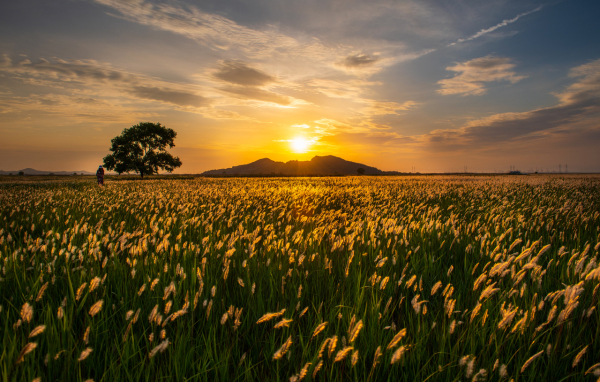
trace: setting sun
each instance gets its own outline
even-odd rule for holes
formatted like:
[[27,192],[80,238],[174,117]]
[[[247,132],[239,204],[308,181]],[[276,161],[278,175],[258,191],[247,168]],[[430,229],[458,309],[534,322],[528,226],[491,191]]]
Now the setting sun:
[[290,142],[292,148],[294,152],[300,153],[304,153],[309,150],[308,149],[311,144],[312,143],[308,140],[302,137],[293,138]]

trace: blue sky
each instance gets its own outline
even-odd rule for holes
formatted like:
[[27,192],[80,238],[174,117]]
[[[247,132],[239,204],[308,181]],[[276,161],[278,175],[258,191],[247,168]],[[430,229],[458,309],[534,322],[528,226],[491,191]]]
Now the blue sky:
[[174,153],[184,161],[180,173],[193,173],[245,163],[266,157],[283,161],[331,154],[388,170],[432,172],[463,171],[507,171],[511,164],[522,170],[557,171],[559,163],[573,171],[600,171],[600,15],[599,1],[325,1],[289,0],[165,2],[138,0],[38,1],[24,0],[0,3],[0,169],[93,170],[109,152],[110,140],[124,129],[142,121],[159,122],[179,132]]

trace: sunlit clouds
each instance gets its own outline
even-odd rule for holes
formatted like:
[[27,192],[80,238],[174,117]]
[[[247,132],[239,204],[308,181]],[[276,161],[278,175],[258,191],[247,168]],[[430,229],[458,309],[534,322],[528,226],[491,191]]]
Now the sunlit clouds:
[[460,73],[449,79],[444,79],[437,82],[442,87],[437,92],[443,95],[457,94],[464,95],[484,95],[487,91],[484,85],[485,82],[499,81],[508,81],[513,84],[521,80],[526,77],[517,75],[512,70],[515,66],[509,58],[503,57],[487,56],[470,60],[466,62],[457,64],[446,68],[447,70]]
[[[184,163],[179,172],[192,173],[238,165],[267,157],[274,160],[309,159],[311,155],[334,155],[387,170],[410,171],[418,162],[420,171],[459,171],[469,161],[474,171],[504,170],[508,165],[554,168],[559,161],[581,171],[596,171],[600,158],[592,147],[600,142],[598,131],[598,49],[589,36],[600,31],[582,5],[534,3],[530,1],[454,2],[434,5],[413,0],[365,2],[354,0],[345,3],[261,0],[251,3],[135,0],[131,1],[99,0],[80,2],[27,0],[0,8],[6,18],[1,25],[0,63],[1,169],[42,168],[49,170],[94,169],[108,150],[110,140],[125,128],[143,121],[159,122],[179,132],[175,150]],[[98,153],[97,158],[79,153]]]

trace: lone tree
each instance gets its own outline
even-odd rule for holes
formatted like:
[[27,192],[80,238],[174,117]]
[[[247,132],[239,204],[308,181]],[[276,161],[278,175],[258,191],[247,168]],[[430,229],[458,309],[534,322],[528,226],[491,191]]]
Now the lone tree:
[[142,178],[146,174],[153,174],[158,173],[158,168],[171,172],[176,168],[183,164],[178,157],[174,157],[166,151],[166,145],[170,148],[175,147],[174,140],[177,134],[174,130],[167,128],[159,123],[142,122],[129,128],[124,129],[120,135],[111,140],[112,145],[110,149],[113,153],[106,156],[103,160],[105,169],[117,171],[119,174],[132,171],[140,174]]
[[357,172],[359,175],[363,175],[365,173],[365,169],[363,168],[359,168],[358,167]]

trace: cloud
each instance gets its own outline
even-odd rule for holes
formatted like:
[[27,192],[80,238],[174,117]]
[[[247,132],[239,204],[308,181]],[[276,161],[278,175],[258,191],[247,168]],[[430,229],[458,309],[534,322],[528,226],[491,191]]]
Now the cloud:
[[72,123],[98,124],[123,123],[129,123],[132,118],[139,119],[149,118],[157,115],[155,111],[150,109],[146,110],[141,109],[139,105],[135,105],[117,100],[95,98],[87,96],[48,93],[46,94],[30,94],[26,96],[16,96],[0,97],[0,103],[4,108],[3,121],[8,126],[20,129],[24,127],[28,128],[32,126],[32,119],[37,119],[44,122],[36,125],[45,127],[54,126],[60,127]]
[[286,106],[290,104],[292,101],[289,97],[283,96],[276,93],[261,89],[261,88],[246,86],[227,86],[219,88],[221,90],[239,96],[244,99],[251,99],[273,103]]
[[139,98],[154,100],[181,106],[203,107],[209,105],[210,103],[208,99],[199,95],[190,92],[178,91],[167,89],[163,89],[156,87],[136,86],[129,92],[133,95]]
[[213,76],[224,81],[239,85],[248,86],[263,86],[277,81],[276,78],[268,74],[253,68],[249,66],[245,63],[240,61],[226,61],[221,64],[217,70],[213,74]]
[[[372,38],[359,33],[355,26],[346,25],[345,28],[353,28],[352,32],[341,38],[335,36],[321,40],[305,25],[301,28],[280,28],[277,23],[254,23],[252,28],[240,24],[220,14],[206,12],[195,6],[177,0],[159,4],[145,0],[93,0],[117,12],[111,15],[158,30],[170,32],[196,41],[203,47],[211,50],[214,55],[251,61],[266,62],[270,65],[287,70],[290,77],[307,77],[313,75],[319,75],[331,68],[362,77],[374,74],[383,68],[403,61],[412,60],[435,50],[429,49],[414,52],[408,51],[405,44],[394,38]],[[375,17],[379,14],[389,15],[390,10],[400,15],[407,13],[385,6],[374,14],[353,11],[354,17],[361,19]],[[234,82],[240,78],[235,72],[243,68],[226,68],[220,79]],[[355,53],[365,49],[371,50],[379,53],[371,55]],[[273,6],[269,5],[265,12],[273,11]],[[318,8],[323,10],[323,4],[318,3]],[[361,5],[365,10],[373,7]],[[404,11],[414,7],[402,7]],[[304,24],[310,24],[313,17]],[[255,7],[260,8],[261,4],[257,3]],[[364,25],[363,28],[370,28],[370,25]],[[303,3],[302,10],[307,7]],[[309,29],[309,33],[301,32]]]
[[15,78],[27,83],[61,89],[84,94],[91,93],[116,98],[124,95],[133,96],[139,99],[157,101],[168,104],[184,107],[204,107],[210,104],[209,99],[197,94],[197,87],[177,83],[173,83],[150,77],[114,68],[108,64],[100,63],[94,60],[68,60],[57,59],[53,62],[43,59],[33,62],[27,59],[15,63],[5,54],[0,64],[0,71],[8,72]]
[[[560,100],[557,105],[524,112],[497,114],[470,122],[460,129],[452,130],[436,130],[422,137],[435,150],[445,149],[450,150],[469,147],[494,146],[506,142],[516,143],[526,140],[534,140],[550,136],[563,135],[583,134],[590,137],[597,137],[598,121],[600,117],[600,59],[595,61],[573,68],[568,76],[580,79],[569,86],[562,92],[553,94]],[[590,129],[597,132],[592,134]]]
[[101,64],[94,60],[76,60],[68,61],[60,59],[52,62],[42,58],[37,62],[32,62],[28,59],[15,63],[5,54],[0,67],[13,72],[18,72],[32,74],[45,74],[51,78],[65,80],[85,80],[87,79],[102,82],[106,82],[119,81],[124,82],[131,81],[134,77],[129,73],[110,68],[110,66]]
[[447,95],[460,94],[464,96],[469,95],[484,95],[487,91],[484,85],[485,82],[500,81],[509,81],[513,84],[527,77],[523,76],[518,76],[512,70],[515,65],[511,63],[511,59],[504,57],[497,57],[489,55],[484,57],[474,59],[448,67],[445,69],[459,73],[452,78],[438,81],[442,88],[436,91],[442,95]]
[[252,29],[239,24],[223,16],[204,12],[198,8],[175,1],[169,4],[155,4],[149,1],[139,0],[132,1],[112,0],[94,0],[119,12],[118,16],[130,21],[149,26],[154,29],[167,31],[188,37],[199,42],[215,51],[226,51],[235,50],[243,53],[248,57],[259,59],[269,56],[284,54],[315,57],[328,55],[327,50],[321,43],[314,39],[307,38],[302,41],[279,32],[275,26],[269,26],[263,30]]
[[393,114],[399,114],[398,112],[402,111],[406,111],[415,108],[419,103],[412,101],[407,101],[403,103],[399,103],[390,101],[378,101],[365,99],[361,102],[368,104],[365,108],[361,109],[361,112],[367,115],[371,116]]
[[[233,94],[237,98],[248,100],[254,100],[277,104],[283,106],[291,105],[293,99],[287,96],[276,93],[264,88],[269,85],[276,84],[280,86],[286,86],[287,84],[278,80],[277,78],[263,71],[256,69],[244,62],[237,60],[235,61],[224,61],[220,63],[216,69],[208,72],[209,76],[197,76],[200,78],[204,78],[218,90],[229,94]],[[221,85],[224,81],[227,85]]]
[[532,10],[524,13],[522,13],[511,19],[507,19],[489,28],[480,30],[480,31],[469,37],[457,40],[457,41],[450,44],[447,46],[452,46],[466,41],[470,41],[480,37],[491,32],[515,22],[522,17],[541,10],[544,6],[540,6]]
[[371,56],[364,54],[353,54],[355,55],[349,55],[342,61],[338,64],[349,68],[360,68],[370,66],[379,61],[379,57],[376,55]]
[[562,93],[554,94],[560,99],[561,103],[566,105],[579,102],[591,98],[600,98],[600,59],[574,68],[569,73],[570,78],[584,77],[581,80],[571,85]]

